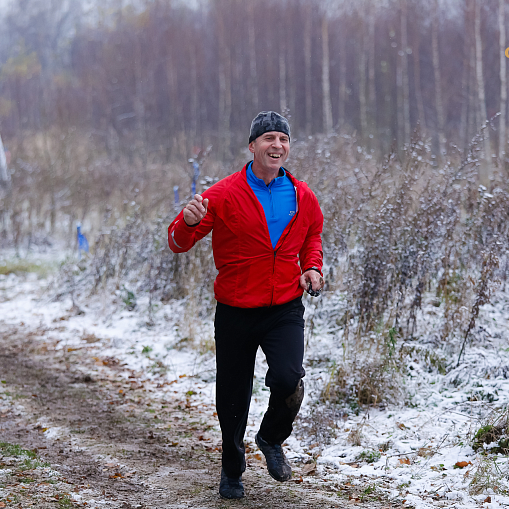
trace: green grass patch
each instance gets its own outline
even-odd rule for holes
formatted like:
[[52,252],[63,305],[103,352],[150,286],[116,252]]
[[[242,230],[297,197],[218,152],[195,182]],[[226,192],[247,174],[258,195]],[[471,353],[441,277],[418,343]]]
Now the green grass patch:
[[44,263],[18,259],[20,260],[0,261],[0,275],[31,273],[36,273],[41,277],[45,277],[50,273],[55,271],[58,265],[54,264]]
[[58,499],[58,508],[64,509],[65,508],[70,508],[74,507],[74,506],[70,497],[66,495],[63,497]]
[[32,459],[26,458],[21,464],[18,468],[18,470],[22,472],[25,471],[29,470],[33,470],[40,467],[49,467],[50,465],[51,464],[47,462],[43,462],[37,459]]
[[24,456],[32,459],[36,458],[37,454],[33,451],[23,449],[20,445],[7,443],[8,442],[0,442],[0,450],[3,455],[10,457],[20,457]]
[[365,461],[367,463],[373,463],[379,460],[381,456],[381,452],[374,450],[364,450],[357,456],[357,460],[361,461]]

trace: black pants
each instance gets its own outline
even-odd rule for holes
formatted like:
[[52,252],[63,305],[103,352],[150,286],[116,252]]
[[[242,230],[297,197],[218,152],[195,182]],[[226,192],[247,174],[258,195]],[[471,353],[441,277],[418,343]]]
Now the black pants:
[[299,298],[282,305],[260,308],[239,308],[217,303],[215,320],[216,362],[217,366],[216,389],[216,399],[217,411],[222,433],[222,463],[226,474],[231,477],[240,476],[245,469],[245,452],[243,440],[246,428],[252,391],[255,361],[257,349],[261,346],[269,367],[264,384],[270,388],[269,408],[265,414],[260,429],[260,436],[269,443],[282,444],[292,431],[292,425],[302,401],[303,386],[300,390],[301,397],[293,397],[305,373],[302,365],[304,349],[304,306]]

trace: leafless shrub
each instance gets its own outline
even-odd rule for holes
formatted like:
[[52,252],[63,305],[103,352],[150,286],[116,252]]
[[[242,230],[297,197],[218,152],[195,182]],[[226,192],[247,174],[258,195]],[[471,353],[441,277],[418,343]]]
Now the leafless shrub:
[[[379,163],[359,145],[353,135],[335,134],[298,142],[294,145],[288,166],[297,178],[307,181],[316,194],[324,212],[324,248],[328,292],[340,291],[345,298],[335,310],[318,304],[312,316],[314,328],[322,316],[337,325],[337,336],[345,351],[321,396],[323,400],[362,406],[397,401],[397,368],[404,367],[406,350],[400,348],[399,341],[411,341],[423,333],[428,317],[423,315],[424,300],[431,298],[436,311],[436,340],[458,353],[468,337],[472,339],[479,310],[489,299],[494,280],[504,279],[507,267],[509,188],[505,176],[494,171],[488,188],[480,184],[478,154],[483,142],[481,133],[473,139],[462,159],[458,150],[440,168],[431,154],[430,142],[416,134],[401,156],[393,150]],[[213,307],[212,284],[215,274],[209,239],[205,238],[187,254],[174,255],[167,247],[166,228],[186,200],[188,192],[181,192],[182,202],[175,207],[171,190],[174,184],[189,190],[191,178],[186,160],[169,163],[157,152],[150,158],[124,155],[100,144],[94,134],[70,130],[44,133],[10,146],[15,160],[11,190],[1,198],[0,243],[17,247],[37,242],[49,242],[60,235],[70,248],[75,242],[75,221],[86,222],[92,255],[81,263],[82,268],[73,283],[68,277],[56,292],[88,295],[101,292],[115,294],[124,286],[138,296],[148,296],[149,323],[155,319],[152,311],[157,302],[181,298],[190,299],[185,311],[191,328],[197,317],[209,317]],[[247,156],[242,152],[229,167],[206,159],[201,170],[213,180],[241,167]],[[498,269],[494,259],[506,260]]]

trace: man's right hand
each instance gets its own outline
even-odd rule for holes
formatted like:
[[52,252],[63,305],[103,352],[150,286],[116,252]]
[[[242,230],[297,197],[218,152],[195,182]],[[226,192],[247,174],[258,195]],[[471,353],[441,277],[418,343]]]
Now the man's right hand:
[[198,224],[203,218],[206,215],[209,201],[208,199],[204,199],[200,194],[195,194],[193,199],[189,202],[183,210],[183,214],[185,223],[189,226],[194,226]]

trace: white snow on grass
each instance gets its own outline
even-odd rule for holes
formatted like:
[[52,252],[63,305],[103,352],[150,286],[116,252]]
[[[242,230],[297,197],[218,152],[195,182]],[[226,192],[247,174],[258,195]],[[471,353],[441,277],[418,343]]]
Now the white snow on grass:
[[[490,412],[501,411],[509,404],[509,361],[507,295],[498,292],[493,303],[482,308],[472,343],[467,345],[464,358],[456,369],[459,347],[436,343],[433,334],[440,313],[432,305],[424,305],[419,329],[430,333],[406,342],[405,346],[414,350],[398,380],[405,395],[405,402],[387,402],[383,408],[335,407],[331,404],[316,405],[321,390],[329,378],[333,359],[340,363],[345,353],[342,343],[342,328],[329,322],[323,310],[341,301],[341,295],[326,296],[320,311],[315,300],[305,297],[307,321],[314,321],[312,334],[306,331],[306,396],[296,430],[286,443],[287,456],[295,462],[317,461],[316,475],[303,478],[306,483],[326,482],[340,489],[340,484],[370,486],[370,490],[405,506],[419,508],[443,507],[472,508],[481,506],[492,508],[509,506],[508,458],[501,455],[476,453],[472,448],[472,438]],[[136,375],[136,379],[150,387],[151,397],[187,399],[192,405],[213,410],[215,398],[215,360],[213,350],[213,323],[211,318],[195,320],[194,324],[183,324],[182,317],[192,303],[182,300],[158,305],[153,314],[153,323],[148,318],[148,299],[138,297],[136,310],[127,311],[120,298],[102,295],[76,299],[79,310],[73,309],[71,299],[54,302],[46,280],[38,278],[36,274],[19,275],[0,276],[0,324],[2,328],[20,328],[38,331],[33,340],[55,348],[57,354],[68,355],[81,348],[94,359],[97,371],[114,362]],[[254,438],[267,404],[269,392],[264,385],[266,365],[263,355],[259,352],[246,440],[248,446],[255,451]],[[448,359],[447,375],[423,361],[423,350],[432,351],[438,359]],[[329,425],[324,420],[322,438],[308,434],[311,424],[317,425],[327,412],[334,417]],[[475,496],[472,481],[477,474],[477,486],[488,479]],[[56,429],[47,431],[48,436],[59,436]]]

